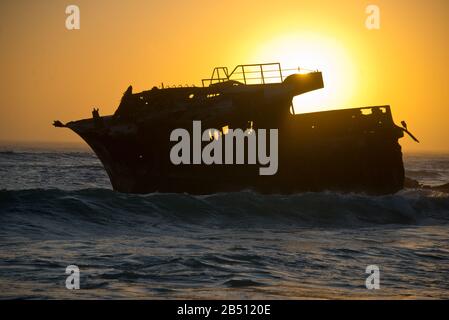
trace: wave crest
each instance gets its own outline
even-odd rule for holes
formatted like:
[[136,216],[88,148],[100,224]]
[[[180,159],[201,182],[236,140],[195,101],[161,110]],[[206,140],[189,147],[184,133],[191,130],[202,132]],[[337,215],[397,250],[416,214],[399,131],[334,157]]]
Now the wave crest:
[[[49,233],[79,232],[91,228],[120,229],[148,231],[152,228],[168,228],[204,226],[214,228],[253,228],[262,227],[267,228],[286,227],[353,227],[383,224],[404,224],[449,223],[449,195],[429,190],[406,190],[394,195],[382,196],[377,197],[357,194],[321,193],[306,193],[291,195],[263,195],[249,191],[233,193],[222,193],[204,196],[194,196],[186,194],[167,194],[131,195],[118,193],[107,189],[89,189],[74,191],[36,189],[32,190],[0,191],[0,221],[9,226],[22,224],[33,232],[44,226]],[[77,227],[70,229],[70,224]]]

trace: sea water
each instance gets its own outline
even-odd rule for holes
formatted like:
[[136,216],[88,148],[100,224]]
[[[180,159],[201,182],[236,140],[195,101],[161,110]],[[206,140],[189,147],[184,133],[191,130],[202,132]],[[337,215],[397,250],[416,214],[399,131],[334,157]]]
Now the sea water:
[[[251,191],[195,196],[187,194],[165,194],[131,195],[114,192],[100,162],[90,150],[78,147],[5,145],[0,148],[0,298],[92,298],[195,299],[200,298],[245,299],[354,298],[369,299],[392,298],[449,298],[449,194],[430,190],[406,189],[393,195],[377,196],[328,192],[287,195],[261,195]],[[405,154],[406,175],[428,185],[449,183],[449,154]],[[80,290],[66,289],[66,267],[74,264],[80,269]],[[366,268],[371,265],[379,266],[380,286],[379,290],[368,290],[365,282],[367,278]]]

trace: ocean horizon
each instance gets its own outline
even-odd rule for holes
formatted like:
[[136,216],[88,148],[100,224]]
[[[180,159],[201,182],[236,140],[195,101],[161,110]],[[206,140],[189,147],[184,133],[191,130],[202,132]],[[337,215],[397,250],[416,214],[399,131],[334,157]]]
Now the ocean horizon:
[[[187,194],[164,194],[132,195],[112,191],[108,177],[99,160],[88,147],[73,143],[51,144],[0,144],[0,299],[116,298],[157,299],[385,299],[449,299],[449,250],[449,194],[429,189],[405,189],[393,195],[371,196],[363,194],[327,192],[286,195],[262,195],[251,191],[195,196]],[[428,186],[438,186],[449,182],[449,155],[434,153],[405,153],[404,159],[407,176]],[[380,268],[381,285],[379,290],[366,290],[366,267],[376,265]],[[80,290],[66,290],[66,269],[68,265],[77,265],[80,271]]]

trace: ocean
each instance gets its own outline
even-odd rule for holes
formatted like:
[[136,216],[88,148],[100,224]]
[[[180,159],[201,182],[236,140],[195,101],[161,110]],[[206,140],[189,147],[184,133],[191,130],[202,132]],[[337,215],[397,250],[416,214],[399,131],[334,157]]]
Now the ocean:
[[[23,146],[5,145],[0,148],[0,299],[222,299],[432,299],[449,298],[449,194],[428,189],[407,189],[393,195],[377,196],[328,192],[287,195],[261,195],[250,191],[197,196],[186,194],[168,194],[128,195],[112,191],[108,178],[100,162],[89,149],[70,146]],[[406,176],[435,187],[449,182],[449,154],[405,154]],[[80,290],[66,289],[66,268],[76,264],[80,273]],[[366,286],[366,267],[372,265],[379,267],[379,289],[368,290]]]

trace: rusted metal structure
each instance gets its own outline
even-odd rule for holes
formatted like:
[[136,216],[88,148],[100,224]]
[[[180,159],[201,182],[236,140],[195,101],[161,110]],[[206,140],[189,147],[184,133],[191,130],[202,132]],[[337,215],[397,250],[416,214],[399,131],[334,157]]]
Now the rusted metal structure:
[[[389,106],[379,106],[319,112],[306,114],[294,114],[291,101],[295,96],[324,87],[322,73],[318,71],[282,70],[279,63],[242,65],[238,66],[230,73],[226,67],[215,68],[210,78],[202,80],[203,87],[164,87],[132,94],[132,86],[126,91],[114,115],[100,116],[96,109],[93,118],[69,122],[65,124],[55,120],[55,126],[70,128],[85,140],[102,162],[109,176],[114,190],[131,193],[170,192],[184,192],[199,194],[250,189],[264,193],[287,193],[330,190],[362,192],[380,194],[393,193],[404,187],[404,172],[401,148],[398,141],[407,129],[394,124]],[[203,128],[250,128],[278,129],[279,137],[278,170],[274,176],[260,176],[257,165],[174,165],[170,160],[170,133],[177,128],[191,128],[194,120],[201,120]]]

